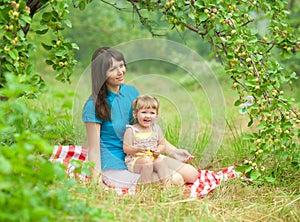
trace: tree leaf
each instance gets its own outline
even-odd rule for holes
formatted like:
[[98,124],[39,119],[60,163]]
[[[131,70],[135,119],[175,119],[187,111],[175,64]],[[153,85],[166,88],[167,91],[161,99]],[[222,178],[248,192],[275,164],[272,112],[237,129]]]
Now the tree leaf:
[[79,46],[75,43],[73,43],[71,44],[73,49],[79,50]]
[[86,6],[86,4],[85,3],[81,1],[79,4],[79,8],[80,10],[84,10]]
[[199,18],[200,22],[204,21],[208,19],[208,17],[205,13],[201,13],[203,14],[200,14]]
[[239,99],[235,101],[234,106],[239,106],[241,103],[242,105],[242,103]]
[[256,137],[252,134],[245,134],[244,136],[243,134],[243,139],[246,140],[250,140]]
[[252,170],[250,174],[250,178],[253,180],[255,180],[261,176],[260,172],[256,170]]
[[271,177],[264,177],[264,179],[268,182],[273,183],[277,180],[275,178]]
[[48,21],[50,20],[52,16],[51,12],[45,12],[44,14],[43,12],[42,19],[47,22]]
[[53,64],[53,61],[48,59],[44,62],[46,62],[46,64],[51,65]]
[[7,159],[2,156],[0,156],[0,163],[1,173],[8,174],[10,174],[12,169],[12,167],[10,163]]
[[244,166],[240,166],[234,169],[238,172],[241,172],[246,173],[250,171],[251,171],[252,167],[251,165],[242,165]]
[[253,118],[250,118],[250,120],[247,125],[248,125],[249,128],[253,123]]
[[26,14],[22,14],[22,17],[21,15],[20,20],[24,21],[26,23],[31,24],[31,20],[32,21],[30,16]]
[[64,55],[68,54],[68,50],[64,48],[59,48],[55,53],[55,55],[60,57]]
[[44,49],[48,50],[48,51],[52,49],[52,46],[50,45],[48,45],[42,42],[41,45],[42,45]]
[[36,33],[41,35],[47,33],[49,29],[50,28],[45,28],[47,29],[37,30]]
[[9,54],[12,59],[16,60],[18,57],[18,51],[15,49],[13,49],[9,51]]
[[72,22],[68,19],[64,19],[63,22],[67,27],[72,28]]

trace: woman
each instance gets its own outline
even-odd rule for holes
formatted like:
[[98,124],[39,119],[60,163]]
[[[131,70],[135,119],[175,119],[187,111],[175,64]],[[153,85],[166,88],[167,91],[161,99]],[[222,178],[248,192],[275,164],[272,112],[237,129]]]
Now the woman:
[[[112,48],[104,47],[96,50],[93,55],[91,68],[92,86],[92,94],[86,103],[83,110],[83,122],[85,123],[88,141],[88,160],[95,164],[93,174],[95,176],[102,176],[102,180],[108,185],[121,188],[128,188],[136,185],[139,179],[140,175],[129,172],[124,162],[125,154],[123,150],[123,137],[126,126],[132,118],[132,111],[131,106],[132,102],[139,94],[136,88],[132,86],[124,84],[124,78],[126,71],[126,64],[122,53]],[[198,173],[196,169],[190,165],[185,163],[190,161],[193,157],[186,151],[175,147],[166,141],[166,153],[172,157],[163,157],[169,168],[173,173],[171,178],[175,181],[183,180],[187,183],[192,183],[197,179]],[[153,174],[153,182],[158,178]]]

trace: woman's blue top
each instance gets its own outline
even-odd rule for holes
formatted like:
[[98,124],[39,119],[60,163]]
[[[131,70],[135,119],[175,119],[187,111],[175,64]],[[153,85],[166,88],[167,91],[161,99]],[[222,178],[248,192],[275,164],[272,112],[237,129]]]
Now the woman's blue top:
[[111,121],[100,120],[96,116],[94,100],[92,96],[88,99],[83,109],[82,118],[84,123],[89,122],[99,123],[101,125],[100,136],[100,142],[101,164],[102,170],[117,169],[127,169],[124,161],[125,155],[123,148],[123,137],[125,130],[126,126],[132,118],[132,102],[139,94],[138,90],[134,87],[123,83],[120,87],[120,91],[117,94],[113,92],[109,91],[107,96],[107,100],[109,105],[111,109]]

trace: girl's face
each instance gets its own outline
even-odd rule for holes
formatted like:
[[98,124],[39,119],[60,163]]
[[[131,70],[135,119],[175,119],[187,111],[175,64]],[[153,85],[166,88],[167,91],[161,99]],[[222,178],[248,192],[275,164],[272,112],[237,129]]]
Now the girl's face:
[[122,61],[118,61],[113,58],[112,59],[112,65],[107,71],[106,76],[107,74],[106,84],[108,88],[108,89],[112,89],[116,87],[118,87],[122,84],[124,84],[124,77],[126,72],[126,68],[124,62]]
[[137,120],[140,126],[144,128],[148,128],[152,125],[153,125],[157,117],[157,110],[152,108],[142,108],[136,113],[134,113],[134,116]]

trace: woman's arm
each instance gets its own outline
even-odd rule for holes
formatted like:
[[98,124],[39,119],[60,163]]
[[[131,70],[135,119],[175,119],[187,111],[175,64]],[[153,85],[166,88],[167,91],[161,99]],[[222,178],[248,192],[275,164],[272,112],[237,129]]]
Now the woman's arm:
[[94,168],[92,171],[92,175],[95,176],[101,176],[99,175],[101,172],[101,167],[100,148],[100,124],[92,122],[86,122],[85,124],[86,128],[88,143],[88,161],[93,162],[94,164]]
[[158,138],[158,144],[157,149],[159,152],[159,154],[161,154],[165,152],[166,152],[166,141],[162,132],[161,128],[157,125],[156,128],[157,126]]
[[187,150],[181,149],[176,148],[176,147],[166,140],[166,148],[165,152],[171,157],[182,162],[188,163],[189,162],[194,159],[194,156],[190,154]]
[[165,152],[169,155],[171,155],[173,151],[177,149],[176,147],[166,140],[165,139],[166,149],[165,147]]

